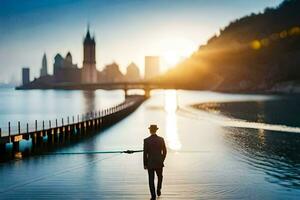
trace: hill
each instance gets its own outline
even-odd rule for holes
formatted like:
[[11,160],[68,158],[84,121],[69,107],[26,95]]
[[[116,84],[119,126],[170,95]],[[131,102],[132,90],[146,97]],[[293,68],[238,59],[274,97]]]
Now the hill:
[[266,8],[263,13],[253,14],[244,17],[232,22],[222,30],[220,30],[220,34],[216,35],[209,39],[206,45],[202,46],[187,59],[182,62],[162,76],[157,79],[159,82],[167,84],[173,83],[177,88],[194,89],[207,89],[221,91],[263,91],[268,90],[278,83],[290,81],[300,81],[300,0],[286,0],[275,8]]

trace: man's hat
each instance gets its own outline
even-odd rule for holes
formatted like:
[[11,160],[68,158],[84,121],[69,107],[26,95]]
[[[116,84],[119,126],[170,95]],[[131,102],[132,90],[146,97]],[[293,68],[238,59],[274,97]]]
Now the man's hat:
[[151,124],[148,128],[148,129],[152,130],[156,130],[155,131],[159,129],[156,124]]

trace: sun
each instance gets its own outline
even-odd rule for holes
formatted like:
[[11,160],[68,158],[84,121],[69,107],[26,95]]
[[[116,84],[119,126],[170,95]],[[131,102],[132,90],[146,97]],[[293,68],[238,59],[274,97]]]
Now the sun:
[[165,52],[163,56],[163,58],[165,62],[168,66],[173,66],[177,64],[180,60],[181,55],[177,52],[173,51],[167,51],[169,52]]
[[160,41],[161,48],[161,52],[162,70],[164,71],[169,69],[175,66],[181,61],[188,57],[197,49],[197,45],[192,41],[188,39],[181,37],[170,37],[164,39]]

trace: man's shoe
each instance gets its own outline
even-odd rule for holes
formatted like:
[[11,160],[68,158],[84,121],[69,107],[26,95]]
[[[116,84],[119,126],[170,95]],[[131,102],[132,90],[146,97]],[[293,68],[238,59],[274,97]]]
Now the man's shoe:
[[156,200],[156,197],[153,197],[149,200]]
[[161,191],[159,189],[157,192],[158,197],[159,196],[161,196]]

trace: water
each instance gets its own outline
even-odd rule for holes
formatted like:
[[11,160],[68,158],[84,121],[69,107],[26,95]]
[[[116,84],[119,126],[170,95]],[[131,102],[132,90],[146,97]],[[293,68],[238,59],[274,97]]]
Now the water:
[[[157,123],[160,128],[158,134],[165,138],[168,149],[168,153],[164,170],[164,183],[162,199],[296,199],[300,194],[300,135],[297,129],[300,125],[296,116],[292,111],[299,109],[299,97],[260,95],[241,95],[206,92],[167,90],[169,91],[152,91],[152,97],[148,100],[130,116],[114,126],[99,134],[82,142],[57,150],[62,152],[104,151],[113,150],[141,149],[143,144],[143,138],[148,137],[147,128],[150,123]],[[36,156],[12,161],[0,164],[0,199],[63,199],[149,199],[149,194],[147,182],[147,173],[143,170],[142,153],[131,154],[61,155]],[[87,112],[93,109],[98,109],[122,101],[124,97],[122,91],[105,92],[100,90],[95,92],[69,91],[22,91],[0,90],[0,123],[4,125],[9,121],[47,119]],[[188,105],[211,102],[218,105],[219,110],[199,110]],[[282,103],[288,100],[294,103]],[[227,102],[225,109],[222,102]],[[259,109],[254,105],[260,105]],[[243,112],[244,107],[247,112]]]
[[38,128],[42,128],[42,120],[45,120],[45,126],[48,126],[48,121],[51,120],[54,125],[57,118],[59,125],[63,117],[66,123],[68,115],[71,121],[73,115],[76,121],[77,116],[93,111],[97,111],[119,103],[125,99],[122,91],[107,91],[99,90],[95,92],[89,91],[84,91],[42,90],[15,91],[12,89],[0,89],[0,126],[5,135],[8,131],[8,122],[10,122],[12,127],[11,131],[16,134],[18,130],[18,121],[21,121],[21,131],[26,131],[26,123],[29,123],[29,129],[35,129],[35,120],[38,120]]

